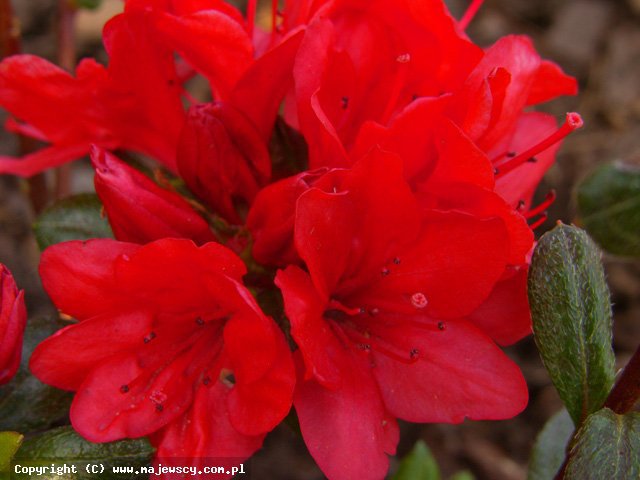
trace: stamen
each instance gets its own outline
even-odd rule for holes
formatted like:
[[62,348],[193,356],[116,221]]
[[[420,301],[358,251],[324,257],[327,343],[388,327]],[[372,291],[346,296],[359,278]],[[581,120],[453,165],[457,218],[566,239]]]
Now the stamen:
[[419,360],[419,351],[415,348],[410,350],[407,357],[401,355],[392,350],[381,343],[382,339],[376,340],[352,328],[347,329],[343,329],[344,334],[357,344],[360,349],[361,345],[369,347],[362,349],[369,351],[375,351],[402,363],[408,364],[412,364]]
[[473,19],[485,0],[473,0],[458,23],[459,28],[463,31],[465,30]]
[[557,198],[555,190],[551,190],[546,196],[544,201],[541,204],[525,213],[525,218],[530,219],[536,216],[545,212],[548,208],[548,207],[552,205]]
[[544,212],[541,217],[536,221],[530,225],[530,228],[533,230],[537,228],[545,222],[548,218],[548,216],[546,212]]
[[583,126],[583,121],[581,117],[578,113],[572,112],[566,114],[566,119],[562,126],[554,133],[536,145],[530,148],[511,159],[499,165],[499,171],[495,175],[503,175],[508,173],[550,147],[564,138],[575,130]]

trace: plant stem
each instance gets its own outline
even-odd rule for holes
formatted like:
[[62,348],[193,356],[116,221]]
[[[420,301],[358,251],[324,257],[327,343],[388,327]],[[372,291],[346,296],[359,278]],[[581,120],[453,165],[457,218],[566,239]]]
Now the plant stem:
[[[11,0],[0,0],[0,57],[2,58],[20,53],[20,26],[12,10]],[[28,179],[29,189],[29,196],[32,208],[35,213],[40,212],[49,202],[49,193],[45,175],[41,173]],[[34,151],[36,147],[34,140],[22,135],[17,135],[19,142],[19,154],[23,156]]]
[[[76,63],[75,24],[76,9],[70,2],[70,0],[58,0],[58,11],[59,15],[58,34],[58,62],[61,67],[68,71],[73,72]],[[57,168],[55,174],[56,179],[55,196],[58,200],[65,197],[71,193],[71,164],[66,164]]]
[[626,366],[604,404],[605,407],[610,409],[618,414],[624,414],[631,411],[640,397],[640,345]]

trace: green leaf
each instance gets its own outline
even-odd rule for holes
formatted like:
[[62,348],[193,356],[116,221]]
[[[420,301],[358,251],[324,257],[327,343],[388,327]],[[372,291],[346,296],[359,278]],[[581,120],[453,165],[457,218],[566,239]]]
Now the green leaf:
[[475,478],[470,472],[465,470],[466,471],[462,471],[458,472],[451,477],[450,480],[474,480]]
[[528,480],[549,480],[553,479],[563,463],[566,453],[566,448],[574,431],[574,425],[566,409],[562,410],[549,419],[538,436],[534,445],[529,466]]
[[47,428],[67,415],[73,394],[45,385],[31,374],[28,368],[28,360],[36,345],[58,330],[60,326],[53,317],[37,316],[29,319],[25,330],[22,361],[20,368],[13,380],[0,388],[0,430],[18,430],[22,432],[30,432]]
[[8,471],[11,464],[12,459],[22,443],[24,436],[16,432],[0,432],[0,472],[4,472]]
[[577,200],[580,217],[583,224],[589,233],[605,250],[616,255],[640,257],[640,167],[619,162],[614,162],[603,165],[590,174],[578,187]]
[[[44,480],[82,480],[134,478],[149,478],[149,474],[130,475],[124,478],[122,473],[112,474],[112,466],[131,467],[135,469],[149,465],[154,452],[153,448],[146,439],[125,440],[109,443],[92,443],[85,440],[75,433],[71,427],[61,427],[44,433],[25,441],[14,458],[14,464],[23,467],[41,467],[48,466],[61,467],[66,464],[69,468],[75,467],[76,472],[61,473],[49,472],[45,475],[20,475],[19,478],[30,478]],[[98,470],[93,474],[91,465],[99,465]]]
[[544,364],[576,427],[591,413],[601,408],[613,384],[615,372],[612,342],[611,308],[608,291],[598,249],[585,232],[577,227],[560,224],[551,231],[542,236],[535,249],[529,274],[529,299],[533,321],[534,337]]
[[565,474],[565,480],[636,479],[640,478],[640,414],[634,413],[619,415],[605,408],[590,416],[579,430],[573,443],[569,456],[569,460]]
[[44,211],[35,222],[34,227],[36,238],[41,249],[60,242],[72,240],[86,240],[92,238],[112,238],[113,234],[106,218],[101,216],[102,205],[96,194],[81,194],[63,199]]
[[76,7],[77,8],[83,8],[92,10],[97,8],[101,5],[102,1],[103,0],[71,0],[72,5]]
[[439,468],[429,449],[421,439],[415,445],[411,452],[403,458],[395,475],[391,477],[394,480],[440,480]]

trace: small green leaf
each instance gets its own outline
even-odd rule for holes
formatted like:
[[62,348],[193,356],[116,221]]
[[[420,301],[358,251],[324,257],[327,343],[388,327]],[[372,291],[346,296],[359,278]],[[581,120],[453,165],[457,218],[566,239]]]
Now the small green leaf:
[[528,476],[528,480],[549,480],[553,479],[560,468],[565,458],[567,445],[574,431],[574,425],[566,409],[562,410],[549,419],[538,436],[534,445],[530,462]]
[[572,446],[569,456],[569,460],[565,474],[565,480],[640,479],[640,414],[634,413],[619,415],[605,408],[588,417],[578,432]]
[[102,1],[103,0],[71,0],[72,5],[77,8],[82,8],[89,9],[91,10],[96,9],[101,5]]
[[615,372],[612,342],[611,308],[608,291],[598,249],[586,233],[577,227],[561,224],[541,237],[535,250],[529,274],[529,299],[533,321],[534,337],[544,364],[576,427],[591,413],[601,408],[613,384]]
[[9,470],[13,458],[23,441],[23,435],[16,432],[0,432],[0,472],[5,472]]
[[619,162],[613,162],[601,166],[588,176],[578,187],[577,200],[581,220],[585,228],[602,247],[609,252],[618,255],[640,257],[640,167]]
[[41,249],[60,242],[72,240],[86,240],[92,238],[112,238],[113,234],[106,218],[101,216],[102,205],[96,194],[81,194],[63,199],[44,211],[35,222],[34,227],[36,238]]
[[439,468],[429,449],[421,439],[415,445],[411,452],[404,457],[395,475],[391,477],[394,480],[440,480]]
[[[134,470],[149,465],[154,452],[153,448],[146,439],[125,440],[109,443],[92,443],[85,440],[75,433],[71,427],[60,427],[26,440],[14,458],[13,464],[23,467],[56,467],[68,466],[70,471],[75,466],[74,472],[55,474],[51,472],[44,476],[20,474],[19,478],[69,480],[122,479],[123,473],[114,474],[111,467],[133,467]],[[139,474],[125,477],[130,479],[137,478],[149,478],[149,474]]]
[[44,384],[32,375],[28,368],[28,360],[36,345],[58,330],[60,326],[53,317],[37,316],[29,319],[25,331],[21,366],[13,380],[0,388],[0,430],[18,430],[22,432],[30,432],[47,428],[67,415],[71,404],[72,394]]

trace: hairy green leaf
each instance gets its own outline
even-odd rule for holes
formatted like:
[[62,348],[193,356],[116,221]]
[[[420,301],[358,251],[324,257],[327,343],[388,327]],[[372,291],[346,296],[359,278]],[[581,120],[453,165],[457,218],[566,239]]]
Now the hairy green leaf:
[[581,221],[588,232],[605,250],[616,255],[640,257],[640,167],[617,162],[603,165],[590,174],[579,186],[577,192],[577,200]]
[[576,427],[591,413],[601,408],[613,384],[615,371],[612,345],[611,304],[598,249],[586,233],[577,227],[560,224],[551,231],[542,236],[535,249],[529,274],[529,299],[533,321],[534,337],[544,364]]
[[640,478],[640,414],[634,413],[619,415],[610,410],[605,408],[589,416],[576,435],[569,456],[569,460],[565,473],[565,480],[623,480]]
[[72,240],[86,240],[92,238],[112,238],[113,234],[106,218],[101,215],[102,205],[96,194],[81,194],[63,199],[44,211],[35,222],[34,227],[36,238],[41,249],[60,242]]
[[20,478],[68,480],[122,479],[149,478],[149,474],[128,474],[124,478],[122,473],[114,474],[111,467],[133,467],[134,470],[149,465],[154,452],[153,448],[146,439],[125,440],[109,443],[92,443],[85,440],[75,433],[71,427],[60,427],[46,432],[31,438],[24,443],[15,456],[13,463],[22,467],[49,467],[53,466],[55,470],[66,465],[70,471],[65,472],[58,470],[42,476],[35,475],[21,475]]

